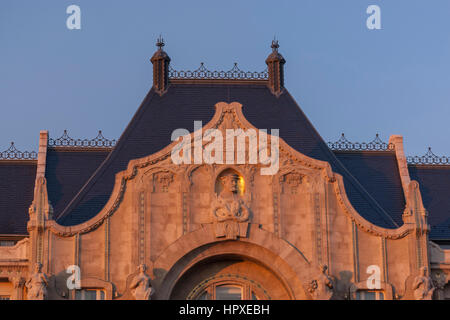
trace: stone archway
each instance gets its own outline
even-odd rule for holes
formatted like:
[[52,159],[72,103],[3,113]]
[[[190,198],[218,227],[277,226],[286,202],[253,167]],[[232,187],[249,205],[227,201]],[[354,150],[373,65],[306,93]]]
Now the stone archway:
[[[273,270],[270,269],[259,262],[245,256],[233,254],[219,254],[202,260],[196,263],[183,273],[177,281],[170,294],[170,299],[209,300],[231,299],[234,298],[241,300],[261,300],[282,299],[284,300],[293,299],[292,292]],[[236,292],[225,292],[219,293],[220,289],[234,290]]]
[[[256,225],[250,225],[248,238],[237,240],[220,240],[215,237],[212,225],[205,225],[201,229],[185,235],[170,246],[158,257],[153,266],[154,273],[156,277],[154,283],[156,291],[154,299],[186,298],[196,286],[206,279],[217,277],[221,277],[225,274],[229,274],[237,282],[241,280],[255,283],[256,287],[261,288],[262,292],[267,291],[267,297],[263,293],[262,297],[273,299],[310,299],[309,294],[304,289],[304,284],[309,281],[312,269],[310,264],[298,250],[282,239],[260,228]],[[248,277],[250,270],[257,270],[274,280],[273,285],[264,284],[262,280],[254,276]],[[196,271],[203,274],[195,279],[190,275]]]

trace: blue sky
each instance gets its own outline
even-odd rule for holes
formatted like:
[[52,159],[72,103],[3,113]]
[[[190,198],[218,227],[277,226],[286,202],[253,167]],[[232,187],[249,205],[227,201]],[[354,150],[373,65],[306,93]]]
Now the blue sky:
[[[0,5],[0,107],[2,119],[0,129],[0,151],[7,149],[12,140],[20,150],[38,150],[39,129],[49,129],[51,138],[59,137],[65,128],[73,138],[94,138],[100,128],[108,138],[118,138],[152,85],[152,69],[149,60],[155,50],[155,40],[161,32],[166,42],[165,50],[170,55],[174,69],[196,69],[201,61],[210,69],[230,69],[235,61],[242,70],[261,71],[265,69],[265,59],[270,52],[270,43],[275,34],[280,42],[280,51],[285,58],[285,84],[325,141],[337,140],[343,131],[351,141],[371,141],[377,132],[385,142],[391,134],[403,134],[407,155],[423,155],[430,145],[436,155],[450,155],[450,0],[408,0],[382,1],[378,0],[222,1],[98,1],[70,0],[37,1],[1,0]],[[372,4],[380,5],[382,30],[368,30],[366,26],[366,8]],[[66,26],[66,9],[71,3],[81,7],[81,30],[69,30]]]

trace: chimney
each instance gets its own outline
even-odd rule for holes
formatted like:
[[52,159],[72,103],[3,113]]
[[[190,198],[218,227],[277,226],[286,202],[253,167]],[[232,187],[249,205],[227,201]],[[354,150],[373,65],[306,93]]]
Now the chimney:
[[274,95],[279,96],[282,92],[284,88],[284,65],[286,61],[283,57],[278,51],[279,45],[277,40],[273,40],[271,45],[272,53],[267,57],[266,62],[268,66],[268,86]]
[[154,54],[150,60],[153,65],[153,87],[160,95],[164,94],[167,90],[169,81],[168,82],[169,68],[170,58],[167,54],[162,48],[165,46],[164,41],[160,35],[157,41],[156,45],[158,49]]

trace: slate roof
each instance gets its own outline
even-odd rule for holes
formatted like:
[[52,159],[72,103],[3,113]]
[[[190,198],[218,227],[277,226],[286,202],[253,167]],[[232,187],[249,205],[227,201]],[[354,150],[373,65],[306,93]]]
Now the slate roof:
[[109,153],[111,149],[105,148],[81,148],[61,147],[59,148],[49,148],[47,152],[46,167],[46,173],[48,196],[54,210],[54,219],[57,219],[59,215],[100,165]]
[[406,204],[400,176],[396,158],[395,151],[334,151],[335,155],[341,162],[374,198],[381,206],[393,219],[399,226],[403,224],[402,215]]
[[31,160],[17,161],[19,160],[9,161],[2,160],[0,163],[0,234],[18,234],[23,235],[27,234],[27,230],[26,226],[29,217],[28,210],[33,200],[35,179],[36,175],[37,161]]
[[[358,156],[336,157],[314,128],[287,90],[279,97],[274,96],[264,84],[224,84],[180,83],[171,85],[166,93],[161,96],[150,90],[113,150],[80,191],[62,212],[54,212],[58,217],[58,222],[63,225],[75,225],[90,219],[100,211],[106,203],[113,189],[115,174],[125,169],[130,160],[143,157],[155,153],[171,143],[170,137],[173,130],[179,128],[185,128],[192,132],[194,120],[203,120],[203,125],[211,120],[215,111],[214,105],[221,101],[229,102],[238,101],[243,105],[243,112],[248,121],[258,128],[263,129],[279,128],[281,137],[293,148],[313,158],[329,162],[334,171],[343,175],[345,187],[351,203],[360,214],[369,221],[379,226],[390,228],[398,227],[398,212],[402,202],[401,196],[390,201],[383,199],[387,192],[383,187],[394,189],[399,186],[395,178],[388,178],[389,170],[395,170],[391,155],[382,160],[388,167],[376,166],[371,157]],[[355,176],[374,180],[360,183]],[[365,176],[362,172],[364,166],[371,170]],[[385,177],[377,177],[378,172]],[[365,189],[371,189],[372,195]],[[58,204],[58,210],[63,206]]]
[[419,184],[423,203],[428,212],[428,222],[432,228],[429,236],[431,240],[450,240],[450,165],[435,165],[431,166],[421,165],[409,165],[408,167],[411,180],[416,180]]

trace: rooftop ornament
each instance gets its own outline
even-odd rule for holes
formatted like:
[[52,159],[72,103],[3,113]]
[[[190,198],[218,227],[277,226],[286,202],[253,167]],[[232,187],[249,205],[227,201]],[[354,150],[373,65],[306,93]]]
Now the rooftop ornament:
[[450,165],[450,157],[442,156],[441,157],[436,155],[432,152],[431,147],[429,147],[427,152],[425,155],[421,156],[408,156],[407,159],[407,164],[424,165]]
[[254,72],[244,71],[239,68],[235,62],[234,65],[230,70],[226,71],[214,71],[208,70],[205,66],[203,62],[201,62],[200,67],[193,71],[176,70],[169,66],[169,79],[187,79],[191,80],[198,79],[217,80],[215,79],[224,80],[268,80],[268,73],[267,69],[261,72]]
[[156,46],[160,49],[158,50],[162,50],[162,49],[165,45],[164,40],[161,35],[160,35],[158,39],[157,38]]
[[338,151],[390,151],[394,150],[394,145],[383,142],[380,138],[378,133],[376,136],[372,141],[367,143],[365,142],[361,143],[357,142],[350,142],[345,136],[343,132],[339,140],[335,142],[327,142],[328,146],[331,150]]
[[98,134],[95,138],[91,139],[74,139],[69,136],[66,129],[61,137],[56,139],[50,138],[48,144],[51,147],[75,147],[98,148],[111,148],[115,146],[117,141],[115,139],[111,140],[104,137],[101,130],[99,130]]
[[20,151],[15,147],[14,142],[11,142],[11,143],[10,147],[6,150],[0,153],[0,160],[36,160],[37,158],[37,153],[34,151],[28,152],[30,151],[23,151],[25,152]]
[[275,37],[273,41],[272,39],[272,42],[271,47],[273,52],[278,52],[279,44],[277,39],[276,41]]

